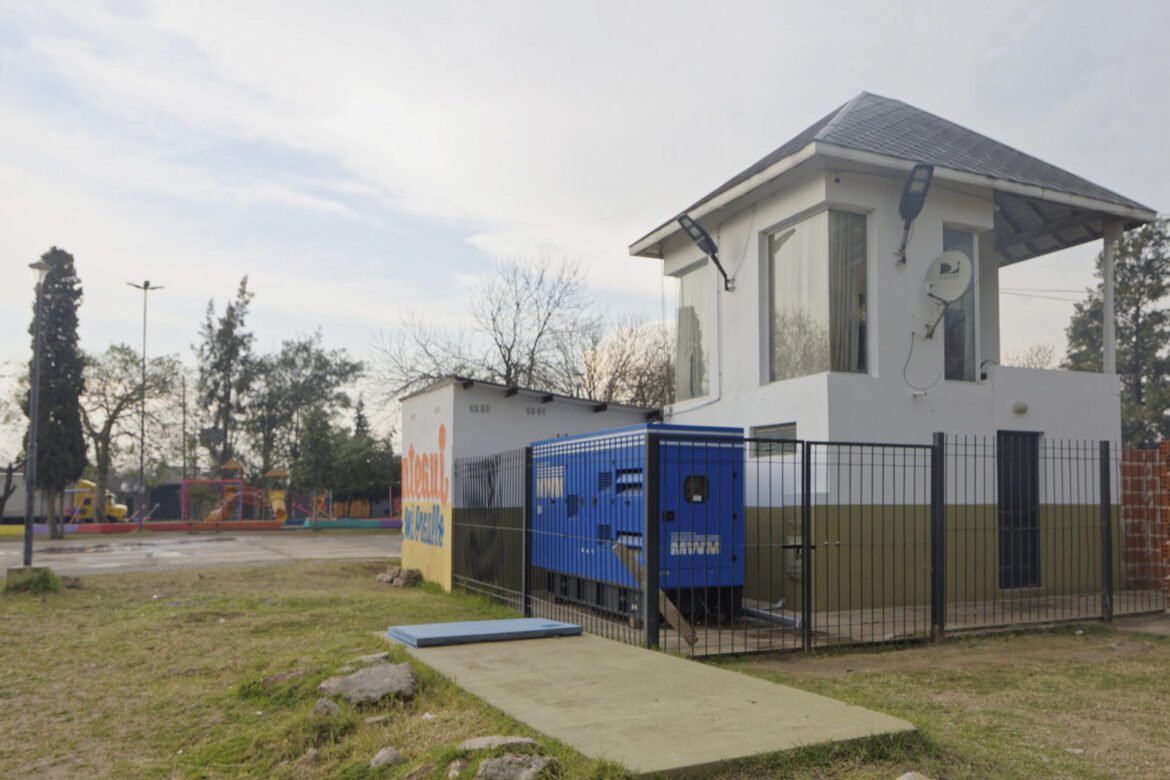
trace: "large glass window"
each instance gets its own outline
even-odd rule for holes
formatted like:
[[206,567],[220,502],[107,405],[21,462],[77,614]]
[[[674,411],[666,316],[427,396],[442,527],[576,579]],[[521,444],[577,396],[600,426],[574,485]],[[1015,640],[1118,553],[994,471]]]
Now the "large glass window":
[[770,315],[771,335],[770,376],[773,381],[828,371],[863,372],[867,370],[866,307],[866,219],[864,215],[834,210],[827,210],[769,236],[768,246],[770,265]]
[[[975,279],[959,299],[948,306],[944,316],[944,375],[947,380],[957,380],[974,381],[976,376],[976,361],[975,338],[976,329],[975,300]],[[954,250],[962,252],[972,261],[972,268],[977,270],[975,264],[975,237],[972,232],[944,227],[944,251]]]
[[679,281],[677,326],[676,383],[676,400],[682,401],[707,395],[709,391],[709,372],[710,346],[709,325],[712,313],[713,293],[707,279],[707,266],[704,264],[680,276]]

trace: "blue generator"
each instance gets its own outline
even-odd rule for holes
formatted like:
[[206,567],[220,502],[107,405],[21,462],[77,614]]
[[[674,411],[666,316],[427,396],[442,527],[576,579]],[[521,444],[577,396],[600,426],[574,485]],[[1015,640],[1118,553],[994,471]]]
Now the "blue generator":
[[[647,424],[538,442],[532,445],[531,538],[533,581],[561,600],[623,616],[640,617],[644,534],[646,521],[658,522],[659,586],[684,616],[693,622],[718,622],[741,613],[744,576],[744,448],[742,431],[734,428]],[[646,485],[658,485],[658,517],[645,517]],[[646,474],[648,437],[656,433],[657,474]]]

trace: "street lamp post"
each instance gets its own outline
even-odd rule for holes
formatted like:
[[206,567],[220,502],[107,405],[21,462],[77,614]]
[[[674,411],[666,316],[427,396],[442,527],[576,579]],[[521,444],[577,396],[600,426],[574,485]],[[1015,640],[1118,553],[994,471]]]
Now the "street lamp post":
[[43,259],[28,265],[36,274],[36,294],[34,308],[34,333],[33,358],[30,373],[29,417],[30,421],[26,453],[25,484],[26,499],[23,556],[23,565],[31,568],[34,528],[38,427],[39,369],[41,345],[41,316],[44,278],[51,268]]
[[165,288],[158,286],[152,286],[149,280],[145,280],[141,285],[130,282],[126,283],[130,286],[143,291],[143,324],[141,380],[140,417],[140,464],[138,486],[138,498],[136,510],[137,524],[141,531],[145,507],[144,472],[145,442],[145,411],[146,389],[147,353],[147,297],[149,292]]

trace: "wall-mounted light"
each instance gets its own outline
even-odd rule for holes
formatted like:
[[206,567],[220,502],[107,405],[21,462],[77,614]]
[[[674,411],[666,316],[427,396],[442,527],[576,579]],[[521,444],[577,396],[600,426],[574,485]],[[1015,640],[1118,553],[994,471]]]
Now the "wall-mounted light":
[[903,264],[907,261],[905,255],[912,223],[923,209],[933,176],[933,166],[926,164],[916,164],[905,181],[899,204],[899,214],[904,222],[903,234],[901,244],[896,253],[898,263]]
[[717,256],[717,245],[707,232],[693,219],[688,214],[684,214],[677,219],[678,223],[700,250],[712,260],[723,277],[726,291],[734,291],[734,280],[730,279],[721,264]]

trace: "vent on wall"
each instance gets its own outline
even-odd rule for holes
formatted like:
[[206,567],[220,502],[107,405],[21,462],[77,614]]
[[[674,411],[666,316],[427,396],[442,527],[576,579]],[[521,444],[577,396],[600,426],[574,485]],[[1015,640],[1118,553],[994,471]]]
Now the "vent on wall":
[[612,485],[613,478],[612,473],[608,470],[598,472],[597,477],[597,490],[602,491],[609,489]]
[[616,492],[621,493],[641,491],[643,482],[643,470],[640,468],[631,468],[629,469],[618,469],[616,475]]
[[599,524],[597,527],[597,542],[607,542],[612,541],[613,537],[612,530],[612,526],[609,524]]
[[575,517],[578,513],[580,497],[574,494],[571,494],[566,497],[566,513],[568,517]]

